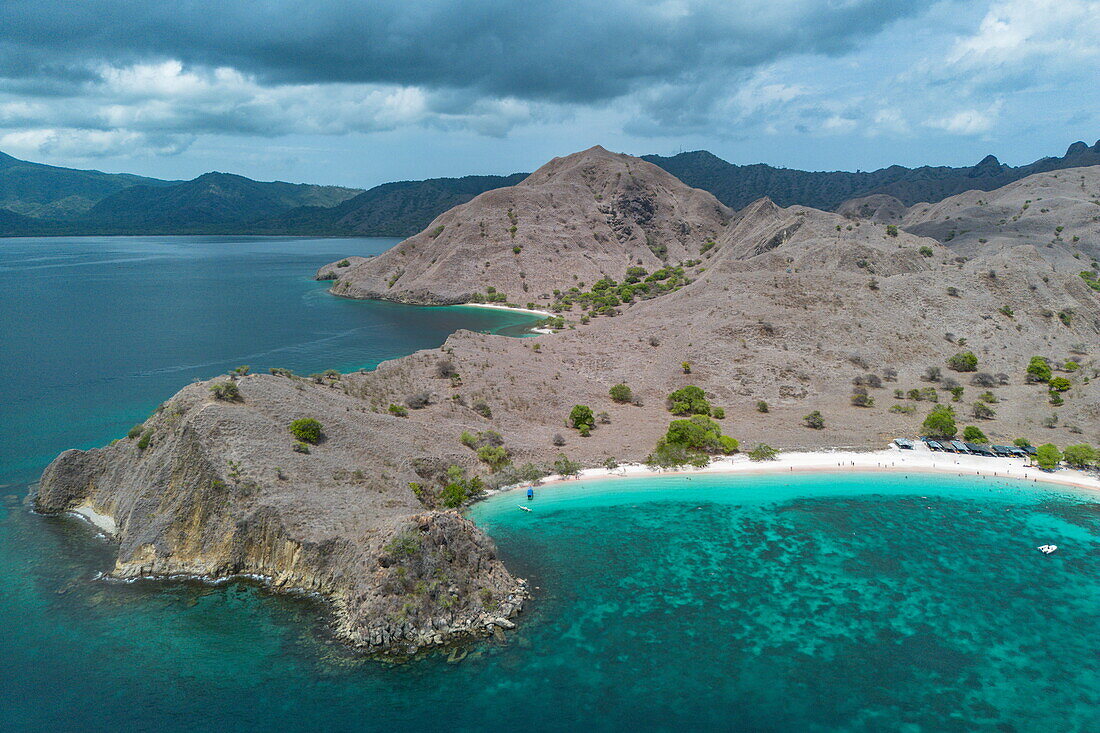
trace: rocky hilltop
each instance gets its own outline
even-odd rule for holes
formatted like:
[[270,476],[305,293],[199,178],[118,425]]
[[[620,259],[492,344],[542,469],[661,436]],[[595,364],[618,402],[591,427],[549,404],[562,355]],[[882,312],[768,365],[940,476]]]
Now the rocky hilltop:
[[1078,272],[1100,258],[1100,165],[1037,174],[990,192],[972,191],[954,196],[934,204],[920,203],[908,208],[900,225],[908,231],[937,239],[962,255],[976,256],[1021,245],[1035,245],[1043,257],[1061,270]]
[[335,295],[421,304],[448,304],[492,299],[495,293],[509,293],[517,303],[549,303],[554,292],[596,281],[606,274],[621,279],[629,267],[640,266],[652,270],[697,256],[702,245],[723,230],[732,213],[708,193],[690,188],[656,166],[629,156],[611,153],[598,146],[576,154],[552,160],[517,185],[488,191],[434,219],[427,229],[376,258],[342,269],[332,265],[320,269],[320,277],[337,276],[331,290]]
[[[557,332],[523,340],[459,331],[442,347],[383,364],[374,372],[305,379],[282,374],[219,379],[185,388],[128,438],[104,449],[65,452],[44,472],[37,500],[39,509],[56,512],[88,505],[115,518],[120,533],[117,575],[262,574],[283,587],[315,589],[334,600],[343,637],[372,650],[404,652],[506,627],[523,603],[524,584],[509,574],[480,530],[447,508],[478,492],[480,479],[493,486],[540,476],[561,455],[586,466],[647,459],[676,418],[670,393],[688,385],[701,387],[714,422],[746,448],[764,442],[777,448],[878,447],[896,435],[916,435],[933,405],[952,406],[960,426],[977,425],[996,443],[1023,437],[1062,445],[1100,438],[1100,373],[1095,353],[1100,343],[1100,300],[1082,276],[1049,266],[1042,242],[1023,241],[964,257],[944,243],[886,224],[762,199],[735,213],[643,162],[597,148],[553,161],[517,186],[488,192],[438,218],[431,227],[382,256],[327,265],[319,274],[336,273],[333,293],[423,303],[462,302],[476,295],[542,303],[562,315]],[[1058,396],[1025,378],[1029,358],[1042,355],[1070,387]],[[326,437],[302,452],[287,426],[304,416],[319,420]],[[1063,172],[1088,192],[1100,184],[1100,168]],[[595,416],[582,431],[568,425],[573,405],[588,405]]]

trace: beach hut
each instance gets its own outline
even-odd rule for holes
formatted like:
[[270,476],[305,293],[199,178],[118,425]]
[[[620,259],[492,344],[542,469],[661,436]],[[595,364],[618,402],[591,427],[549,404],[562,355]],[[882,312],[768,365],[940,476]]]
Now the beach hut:
[[993,457],[996,455],[992,449],[988,446],[981,444],[966,442],[964,445],[971,454]]
[[1009,446],[994,445],[990,447],[998,456],[1003,457],[1010,457],[1014,455],[1014,448]]
[[964,442],[955,440],[948,442],[952,448],[958,453],[969,453],[967,446]]
[[904,449],[910,450],[914,449],[914,443],[910,440],[902,438],[897,438],[893,441],[899,448]]
[[926,439],[925,442],[929,449],[933,451],[943,451],[944,447],[937,441],[929,439]]

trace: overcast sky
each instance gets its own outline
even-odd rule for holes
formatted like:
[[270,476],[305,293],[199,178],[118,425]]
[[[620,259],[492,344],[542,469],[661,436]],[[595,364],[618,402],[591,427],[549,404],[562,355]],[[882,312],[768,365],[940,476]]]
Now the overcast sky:
[[61,3],[36,0],[3,0],[0,4],[0,150],[24,159],[181,179],[218,169],[257,178],[367,186],[390,180],[534,170],[543,161],[597,144],[636,155],[706,149],[734,163],[762,162],[806,169],[871,169],[891,164],[972,164],[989,152],[1012,165],[1063,152],[1072,141],[1100,138],[1100,0],[976,0],[929,3],[904,0],[375,0],[353,3],[330,0],[85,0]]

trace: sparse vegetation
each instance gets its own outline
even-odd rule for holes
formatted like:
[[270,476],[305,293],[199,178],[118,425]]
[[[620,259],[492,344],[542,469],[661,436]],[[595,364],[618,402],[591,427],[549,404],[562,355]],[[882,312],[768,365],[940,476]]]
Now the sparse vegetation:
[[778,453],[777,450],[766,444],[759,443],[747,454],[750,460],[755,461],[762,461],[775,460]]
[[614,402],[622,404],[631,402],[633,398],[633,394],[631,389],[628,385],[621,383],[610,388],[609,395]]
[[591,430],[595,428],[595,418],[593,412],[589,406],[577,404],[573,406],[568,419],[570,426],[578,430],[582,436],[588,437]]
[[399,417],[406,417],[409,415],[409,411],[406,406],[392,403],[388,407],[388,412],[393,415]]
[[224,381],[210,385],[209,389],[216,400],[229,402],[239,402],[243,399],[236,383],[231,381]]
[[987,444],[989,441],[983,431],[975,426],[967,426],[963,432],[963,441],[981,444]]
[[972,351],[966,351],[955,354],[947,359],[947,364],[950,369],[960,372],[967,372],[976,371],[978,363],[978,358]]
[[768,413],[770,408],[767,402],[763,400],[759,400],[756,404],[756,408],[757,412],[762,413]]
[[290,423],[289,428],[290,432],[301,441],[310,444],[317,444],[323,439],[324,435],[321,423],[312,418],[299,418]]
[[1062,454],[1054,444],[1048,443],[1040,446],[1036,449],[1035,461],[1042,470],[1050,471],[1058,467],[1062,459]]
[[705,393],[700,387],[693,385],[688,385],[669,394],[666,404],[669,411],[676,415],[688,416],[693,415],[711,415],[712,411],[711,405],[706,398]]
[[935,438],[954,438],[958,431],[955,421],[954,410],[948,405],[938,405],[932,409],[926,417],[922,425],[923,431],[928,435]]
[[825,426],[825,421],[820,411],[815,410],[803,417],[803,422],[806,427],[817,430],[823,429]]
[[1088,468],[1095,465],[1100,458],[1100,454],[1089,444],[1078,444],[1065,447],[1063,459],[1070,467],[1081,469]]

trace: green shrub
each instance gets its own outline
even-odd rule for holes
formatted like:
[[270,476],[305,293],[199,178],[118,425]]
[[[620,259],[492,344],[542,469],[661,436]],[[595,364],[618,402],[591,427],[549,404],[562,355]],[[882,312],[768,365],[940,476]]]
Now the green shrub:
[[947,363],[948,367],[956,371],[963,372],[971,372],[977,370],[978,359],[973,352],[968,351],[958,353],[947,359]]
[[1013,441],[1014,446],[1022,448],[1029,447],[1032,445],[1029,439],[1025,438],[1018,438]]
[[1031,358],[1026,371],[1028,383],[1047,383],[1053,375],[1051,368],[1046,359],[1040,356],[1035,356]]
[[1053,470],[1058,466],[1062,459],[1062,454],[1054,444],[1049,443],[1039,446],[1036,450],[1035,460],[1039,467],[1044,470]]
[[919,250],[920,254],[925,257],[932,257],[934,253],[931,247],[926,246],[922,246]]
[[574,405],[569,415],[569,423],[571,427],[583,431],[586,427],[589,431],[595,427],[595,418],[593,412],[589,406],[579,405]]
[[143,451],[150,446],[153,433],[153,429],[146,429],[141,435],[137,443],[137,448]]
[[304,442],[298,441],[292,447],[293,451],[304,454],[310,454],[310,448],[308,444]]
[[631,388],[623,382],[612,387],[609,391],[610,397],[617,403],[629,403],[633,398],[633,394]]
[[963,432],[963,441],[984,444],[989,442],[983,431],[975,426],[967,426]]
[[487,419],[492,418],[492,412],[489,405],[483,400],[474,403],[472,407],[473,411],[478,414]]
[[488,465],[493,472],[498,471],[510,462],[508,451],[502,446],[497,446],[485,445],[477,449],[477,457],[482,461]]
[[869,395],[865,390],[861,391],[858,391],[852,394],[851,399],[851,404],[858,407],[872,407],[874,404],[874,398]]
[[237,402],[243,400],[236,382],[225,381],[213,384],[209,388],[215,399],[222,401],[233,402]]
[[824,418],[820,412],[816,410],[804,416],[803,417],[803,422],[805,426],[814,429],[823,429],[825,426]]
[[1050,390],[1058,392],[1063,392],[1068,391],[1071,387],[1070,381],[1064,377],[1052,377],[1048,383]]
[[725,419],[725,413],[724,408],[720,407],[714,407],[712,410],[712,417],[720,420]]
[[324,436],[321,424],[316,420],[312,418],[299,418],[290,423],[289,428],[290,432],[301,441],[310,444],[316,444],[320,442]]
[[898,226],[891,224],[886,226],[886,234],[891,237],[898,237]]
[[738,440],[727,435],[719,435],[719,441],[722,453],[727,455],[731,455],[737,452],[739,448],[739,442]]
[[964,393],[964,386],[954,386],[949,390],[952,396],[952,401],[957,402],[960,400]]
[[769,404],[765,401],[761,400],[756,402],[756,408],[757,412],[762,413],[769,413]]
[[582,467],[579,462],[573,461],[563,454],[559,455],[552,465],[553,472],[563,477],[569,477],[578,475]]
[[242,365],[233,369],[231,373],[240,376],[244,376],[250,373],[250,365]]
[[447,470],[445,483],[440,493],[440,501],[445,507],[454,508],[462,506],[467,500],[480,494],[484,489],[484,484],[478,476],[466,477],[465,472],[461,467],[452,465]]
[[389,413],[395,416],[402,417],[407,417],[409,413],[407,406],[391,403],[388,407]]
[[463,431],[460,436],[460,442],[465,446],[472,449],[476,449],[478,442],[478,437],[468,431]]
[[935,438],[954,438],[958,431],[955,421],[954,410],[948,405],[938,405],[931,410],[922,425],[923,431],[928,435]]
[[142,424],[137,424],[131,428],[128,432],[126,437],[132,440],[140,436],[142,432],[144,425]]
[[778,453],[777,450],[766,444],[759,443],[747,454],[751,461],[760,461],[775,460]]
[[1076,445],[1067,446],[1064,452],[1064,459],[1067,464],[1075,468],[1086,468],[1095,464],[1100,456],[1096,450],[1089,444],[1078,444]]
[[675,415],[709,415],[713,412],[709,402],[706,398],[705,393],[700,387],[693,385],[688,385],[669,394],[667,401],[668,409]]
[[336,266],[340,268],[345,268],[350,266],[350,264],[349,260],[345,259],[338,262]]
[[910,414],[914,413],[916,409],[913,405],[894,404],[890,407],[888,411],[893,413]]
[[980,401],[974,403],[972,410],[975,418],[980,419],[992,419],[995,415],[994,409],[984,402]]

